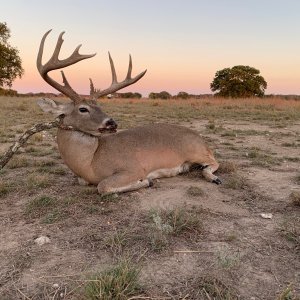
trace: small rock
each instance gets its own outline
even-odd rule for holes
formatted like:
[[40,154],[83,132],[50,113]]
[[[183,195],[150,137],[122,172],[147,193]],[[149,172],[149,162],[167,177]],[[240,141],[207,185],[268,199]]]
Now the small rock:
[[46,236],[41,236],[39,237],[34,240],[37,245],[41,246],[47,243],[50,243],[50,239]]
[[272,219],[273,218],[273,214],[271,213],[261,213],[260,216],[265,219]]
[[53,284],[53,288],[59,288],[59,284],[55,283]]

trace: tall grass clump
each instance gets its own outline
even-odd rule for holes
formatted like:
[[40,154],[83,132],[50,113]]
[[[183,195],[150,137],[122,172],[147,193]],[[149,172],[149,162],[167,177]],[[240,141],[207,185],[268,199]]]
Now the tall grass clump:
[[125,300],[132,296],[136,295],[140,291],[140,287],[137,281],[139,272],[139,269],[135,266],[129,261],[125,260],[120,262],[117,266],[103,272],[97,274],[91,277],[86,286],[84,291],[86,299],[93,300]]

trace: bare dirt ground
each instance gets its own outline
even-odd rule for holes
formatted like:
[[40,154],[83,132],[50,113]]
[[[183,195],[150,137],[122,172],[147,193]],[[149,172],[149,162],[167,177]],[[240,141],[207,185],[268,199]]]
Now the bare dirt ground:
[[[76,179],[60,159],[55,142],[55,130],[36,135],[11,161],[0,173],[0,299],[217,299],[286,300],[299,299],[300,287],[300,103],[274,100],[260,104],[264,100],[240,101],[221,101],[213,105],[202,100],[170,102],[143,100],[142,105],[134,101],[104,101],[101,106],[125,128],[139,124],[159,121],[180,124],[195,130],[205,137],[209,145],[213,148],[220,163],[218,175],[224,183],[219,186],[206,182],[198,171],[171,178],[157,180],[153,187],[117,196],[102,197],[97,195],[95,187],[78,185]],[[0,98],[2,109],[0,124],[0,155],[23,130],[38,120],[52,119],[38,111],[32,99]],[[124,261],[128,262],[137,269],[136,279],[138,286],[131,294],[114,296],[94,296],[86,290],[94,274],[102,274]],[[51,241],[39,247],[34,240],[42,235],[48,237]],[[271,214],[271,218],[265,218],[260,214]]]

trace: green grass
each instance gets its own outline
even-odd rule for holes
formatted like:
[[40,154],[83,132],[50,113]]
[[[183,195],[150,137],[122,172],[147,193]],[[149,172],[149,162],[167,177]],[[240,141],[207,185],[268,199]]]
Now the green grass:
[[236,266],[240,263],[240,253],[236,252],[234,252],[226,248],[224,249],[220,249],[217,254],[217,259],[218,263],[221,267],[225,269],[229,269]]
[[286,147],[297,147],[300,145],[294,142],[290,143],[291,142],[285,142],[281,144],[281,146]]
[[198,236],[203,233],[203,226],[199,212],[199,210],[195,209],[190,210],[184,207],[178,208],[161,210],[151,210],[149,215],[150,219],[148,225],[148,230],[145,230],[144,236],[148,239],[151,250],[158,252],[163,250],[167,248],[170,242],[171,237],[182,235],[183,237],[184,233],[186,237],[194,237]]
[[114,232],[107,237],[104,242],[106,247],[110,249],[113,253],[118,255],[122,253],[123,249],[125,248],[129,241],[128,235],[127,231],[118,230]]
[[284,156],[283,159],[291,162],[300,162],[300,157],[288,157]]
[[89,281],[86,285],[84,293],[84,299],[95,300],[124,300],[128,299],[132,296],[140,294],[140,287],[138,281],[139,269],[133,264],[130,261],[126,260],[122,261],[116,266],[103,272],[96,274],[86,281]]
[[246,153],[246,157],[251,159],[252,163],[252,165],[263,167],[270,167],[276,165],[280,165],[283,159],[279,158],[276,157],[270,154],[266,153],[266,151],[261,150],[257,148],[253,148],[248,152]]
[[47,224],[51,224],[56,222],[62,219],[63,218],[63,214],[58,208],[54,208],[53,210],[48,213],[42,218],[41,222]]
[[28,203],[27,204],[25,210],[25,214],[30,217],[39,217],[44,216],[55,208],[56,208],[57,203],[57,199],[53,197],[45,196],[45,195],[33,199]]
[[199,216],[195,210],[191,211],[184,207],[185,208],[177,208],[166,210],[159,210],[161,211],[155,210],[151,211],[150,215],[152,219],[155,228],[163,233],[168,234],[178,235],[184,232],[188,232],[201,233],[203,228],[203,225]]

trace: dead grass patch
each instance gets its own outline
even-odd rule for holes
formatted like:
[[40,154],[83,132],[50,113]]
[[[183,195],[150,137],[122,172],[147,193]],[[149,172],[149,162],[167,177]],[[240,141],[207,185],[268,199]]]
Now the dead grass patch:
[[299,174],[295,176],[294,180],[299,186],[300,184],[300,174]]
[[171,290],[167,291],[166,298],[153,298],[156,299],[183,299],[220,300],[238,300],[241,298],[235,288],[225,283],[216,276],[207,275],[205,276],[199,276],[195,278],[189,279],[182,282],[177,282],[176,287]]
[[10,192],[12,188],[11,184],[10,184],[6,182],[0,182],[0,198],[2,198],[8,195]]
[[296,206],[299,206],[300,208],[300,192],[296,191],[294,191],[289,195],[289,199],[290,199],[292,204]]
[[297,295],[293,288],[293,284],[289,284],[287,287],[286,286],[276,300],[300,300],[300,295]]
[[247,180],[244,176],[237,174],[233,174],[226,177],[222,186],[225,188],[237,190],[242,190],[247,188],[248,186]]
[[237,170],[237,166],[235,162],[231,161],[222,161],[222,163],[221,161],[218,169],[217,172],[223,174],[228,174],[235,173]]
[[31,160],[27,159],[28,158],[18,156],[14,156],[7,164],[7,167],[11,169],[21,168],[28,167],[31,165]]
[[111,250],[115,255],[120,255],[123,251],[130,241],[129,239],[128,232],[124,230],[116,230],[116,231],[112,233],[104,240],[105,246]]
[[176,208],[168,210],[152,210],[150,214],[155,228],[163,233],[168,234],[178,235],[184,232],[188,232],[201,233],[203,229],[203,225],[196,210],[192,211],[184,207],[179,207],[181,208]]
[[189,196],[196,197],[200,197],[205,195],[205,194],[202,188],[201,188],[197,186],[191,186],[187,189],[187,193]]
[[221,267],[225,269],[229,269],[239,265],[240,261],[240,253],[238,252],[233,251],[228,248],[222,248],[221,250],[220,248],[217,254],[217,259],[218,263]]
[[299,251],[300,249],[300,218],[299,216],[295,216],[285,220],[281,225],[279,229],[280,229],[281,234],[290,242],[292,242],[296,250]]
[[45,174],[31,173],[27,178],[26,185],[29,190],[35,189],[38,188],[46,188],[52,185],[53,182],[52,177],[48,176],[50,175]]

